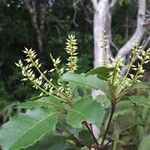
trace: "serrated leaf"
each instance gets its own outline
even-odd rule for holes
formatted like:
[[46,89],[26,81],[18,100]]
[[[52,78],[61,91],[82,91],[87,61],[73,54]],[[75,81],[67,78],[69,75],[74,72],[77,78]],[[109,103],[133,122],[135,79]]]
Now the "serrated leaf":
[[131,96],[129,97],[132,102],[137,104],[138,105],[145,107],[150,108],[150,99],[148,98],[143,97],[145,96]]
[[87,74],[88,75],[97,75],[98,78],[102,80],[108,80],[108,79],[110,72],[111,72],[115,69],[113,68],[103,67],[99,67],[95,69],[91,69]]
[[0,143],[2,147],[3,150],[16,150],[27,147],[34,144],[36,142],[43,137],[46,133],[54,130],[55,128],[56,123],[57,119],[57,112],[49,113],[44,112],[40,113],[37,113],[40,115],[35,115],[35,113],[31,114],[31,111],[30,113],[20,114],[9,121],[3,125],[0,131]]
[[149,150],[150,148],[150,135],[146,137],[144,137],[139,146],[138,150]]
[[64,74],[62,78],[63,78],[63,80],[71,83],[75,85],[80,86],[86,87],[99,90],[105,91],[107,86],[106,81],[102,80],[101,80],[94,75],[90,75],[86,76],[85,74],[77,74],[69,72],[65,74]]
[[83,99],[79,101],[74,104],[68,113],[67,118],[67,122],[73,126],[73,127],[77,128],[81,128],[82,126],[82,122],[85,121],[89,121],[93,123],[98,127],[99,127],[101,122],[103,121],[104,115],[104,109],[101,104],[96,102],[97,101],[89,100],[85,100]]
[[18,107],[25,108],[35,108],[42,107],[49,108],[51,110],[55,110],[60,109],[67,108],[67,104],[64,103],[64,101],[63,103],[61,99],[55,96],[49,96],[47,97],[43,97],[37,100],[32,101],[28,101],[24,103],[20,103],[18,106]]
[[51,103],[46,102],[32,101],[27,101],[29,102],[19,104],[18,108],[19,107],[24,108],[33,108],[37,107],[35,108],[42,107],[47,107],[45,108],[49,107],[52,108],[56,106],[54,105],[55,106],[51,105],[49,104]]

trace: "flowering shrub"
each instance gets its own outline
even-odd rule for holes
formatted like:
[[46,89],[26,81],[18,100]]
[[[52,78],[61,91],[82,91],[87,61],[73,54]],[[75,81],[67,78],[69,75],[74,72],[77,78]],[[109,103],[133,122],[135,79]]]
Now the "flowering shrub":
[[[123,143],[123,137],[127,136],[123,132],[128,131],[134,127],[141,126],[146,122],[141,114],[136,112],[143,107],[150,108],[150,100],[143,96],[128,96],[129,91],[132,89],[137,88],[137,85],[141,85],[140,80],[144,72],[143,65],[149,62],[150,58],[150,48],[146,51],[142,50],[142,47],[136,46],[132,49],[132,54],[128,63],[125,66],[123,58],[117,60],[113,60],[112,67],[104,66],[91,70],[85,74],[84,73],[78,74],[74,72],[78,69],[77,62],[77,41],[73,35],[69,35],[67,40],[65,49],[68,56],[66,67],[60,67],[61,59],[59,58],[55,59],[50,53],[50,57],[55,67],[50,70],[43,71],[41,67],[42,65],[35,52],[31,49],[25,48],[24,52],[26,56],[25,62],[20,60],[16,64],[22,71],[22,75],[24,76],[23,81],[29,80],[33,83],[33,87],[41,91],[40,97],[34,100],[19,104],[18,107],[28,109],[25,113],[21,113],[3,125],[0,131],[0,144],[4,150],[14,150],[26,148],[36,143],[48,132],[55,133],[55,139],[62,137],[64,149],[92,149],[96,150],[113,149],[122,149],[122,147],[127,145],[130,141]],[[92,89],[104,91],[105,95],[96,97],[94,101],[91,96],[91,91]],[[56,73],[58,77],[56,82],[48,75],[52,73]],[[100,131],[100,135],[96,137],[95,128],[96,126]],[[140,59],[137,66],[133,65],[133,63],[136,59]],[[142,117],[140,124],[138,116]],[[136,71],[135,74],[131,73],[132,70]],[[55,148],[58,149],[62,149],[62,146]],[[133,137],[131,142],[135,142]],[[58,144],[56,139],[54,144]],[[130,117],[128,119],[124,120],[126,117]],[[142,141],[139,147],[142,147]],[[122,76],[122,70],[124,71]]]

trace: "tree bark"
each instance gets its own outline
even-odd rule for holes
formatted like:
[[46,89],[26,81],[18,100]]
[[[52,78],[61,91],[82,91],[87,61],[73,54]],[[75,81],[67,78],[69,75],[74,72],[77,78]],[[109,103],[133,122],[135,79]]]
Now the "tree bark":
[[[109,5],[109,0],[102,0],[98,2],[96,0],[92,0],[93,5],[95,10],[94,17],[94,67],[97,68],[95,67],[101,66],[106,63],[106,59],[104,62],[104,59],[106,55],[109,50],[109,40],[111,36],[111,13]],[[108,36],[106,40],[106,35]]]
[[142,39],[144,34],[145,28],[144,23],[145,25],[145,21],[146,5],[146,0],[138,0],[138,7],[137,22],[137,27],[135,32],[128,42],[120,49],[116,57],[116,59],[126,56],[131,50],[133,46],[133,44],[140,44],[140,43]]

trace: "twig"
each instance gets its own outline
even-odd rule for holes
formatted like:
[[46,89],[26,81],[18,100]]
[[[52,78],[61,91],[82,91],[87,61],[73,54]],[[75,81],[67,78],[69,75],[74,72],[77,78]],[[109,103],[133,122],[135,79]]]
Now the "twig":
[[114,102],[112,102],[111,106],[111,110],[110,115],[106,129],[104,133],[103,139],[102,140],[101,145],[103,145],[105,140],[110,127],[113,115],[115,111],[115,109],[116,103]]
[[85,120],[83,123],[86,127],[91,135],[97,147],[99,147],[99,144],[93,133],[93,132],[89,125]]

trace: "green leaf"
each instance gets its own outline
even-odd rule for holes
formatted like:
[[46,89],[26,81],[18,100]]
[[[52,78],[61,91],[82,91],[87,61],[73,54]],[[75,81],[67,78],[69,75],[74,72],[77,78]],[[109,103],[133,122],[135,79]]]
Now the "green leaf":
[[50,96],[46,97],[43,97],[37,100],[32,101],[28,101],[24,103],[20,103],[18,106],[18,107],[25,108],[37,108],[39,107],[50,108],[48,109],[53,111],[59,109],[59,110],[65,108],[67,108],[67,104],[64,103],[64,101],[63,103],[61,99],[55,96]]
[[92,138],[90,133],[86,130],[83,130],[79,132],[79,138],[83,143],[84,144],[88,146],[91,146],[93,142],[93,138]]
[[146,137],[144,137],[139,146],[138,150],[149,150],[150,148],[150,135]]
[[47,108],[48,107],[52,108],[56,106],[52,104],[51,106],[51,103],[47,102],[33,101],[27,101],[29,102],[19,104],[18,108],[19,107],[24,108],[32,108],[45,107]]
[[116,106],[116,111],[121,111],[128,108],[131,109],[132,109],[133,103],[130,101],[129,96],[127,97],[128,96],[124,97],[121,99],[122,100],[118,102]]
[[60,114],[57,121],[56,128],[58,133],[62,135],[68,135],[66,136],[71,135],[76,135],[76,137],[79,131],[79,129],[75,128],[74,128],[69,124],[66,122],[66,114]]
[[131,4],[131,0],[120,0],[118,1],[121,6],[126,5],[127,5]]
[[63,78],[63,80],[71,83],[75,85],[80,86],[86,87],[99,90],[105,91],[107,86],[106,81],[101,80],[94,75],[90,75],[86,76],[85,74],[77,74],[69,72],[65,74],[64,74],[62,78]]
[[[117,129],[120,133],[121,132],[130,128],[138,124],[137,120],[136,122],[135,112],[131,109],[123,109],[125,110],[115,112],[115,113],[113,117],[113,122],[117,123],[116,124]],[[127,118],[128,115],[128,120]]]
[[67,140],[66,137],[60,135],[56,135],[48,134],[46,135],[39,141],[32,146],[26,149],[27,150],[64,150],[73,149],[75,150],[75,145]]
[[103,108],[110,108],[111,104],[110,100],[108,99],[106,95],[99,95],[94,99],[101,104],[103,106],[105,107]]
[[150,99],[148,98],[143,97],[145,96],[132,96],[130,97],[129,97],[132,102],[137,104],[138,105],[145,107],[150,108]]
[[150,89],[150,83],[147,83],[143,82],[141,83],[137,83],[131,88],[136,89]]
[[91,69],[87,74],[88,75],[95,75],[96,74],[99,79],[104,80],[108,80],[108,79],[110,72],[111,72],[115,69],[113,68],[103,67],[99,67],[95,69]]
[[36,142],[43,137],[46,133],[54,130],[55,128],[56,123],[57,119],[57,112],[49,113],[47,113],[43,111],[36,113],[33,111],[31,111],[24,114],[18,114],[20,115],[13,118],[2,126],[2,128],[0,131],[0,143],[2,147],[3,150],[16,150],[27,147],[34,144]]
[[[115,125],[118,131],[121,132],[130,128],[140,123],[136,120],[137,116],[137,113],[136,115],[134,108],[133,110],[133,105],[131,101],[129,100],[131,99],[128,100],[129,97],[124,97],[123,100],[118,103],[117,103],[114,115],[113,116],[113,121],[111,122],[115,122],[116,125]],[[128,116],[128,120],[127,118]]]
[[98,128],[100,125],[100,124],[102,121],[104,117],[104,109],[101,104],[96,102],[97,101],[91,100],[85,100],[83,99],[79,101],[74,104],[68,113],[67,118],[67,122],[73,126],[73,127],[77,128],[81,128],[82,126],[82,122],[85,121],[90,121],[96,125]]

